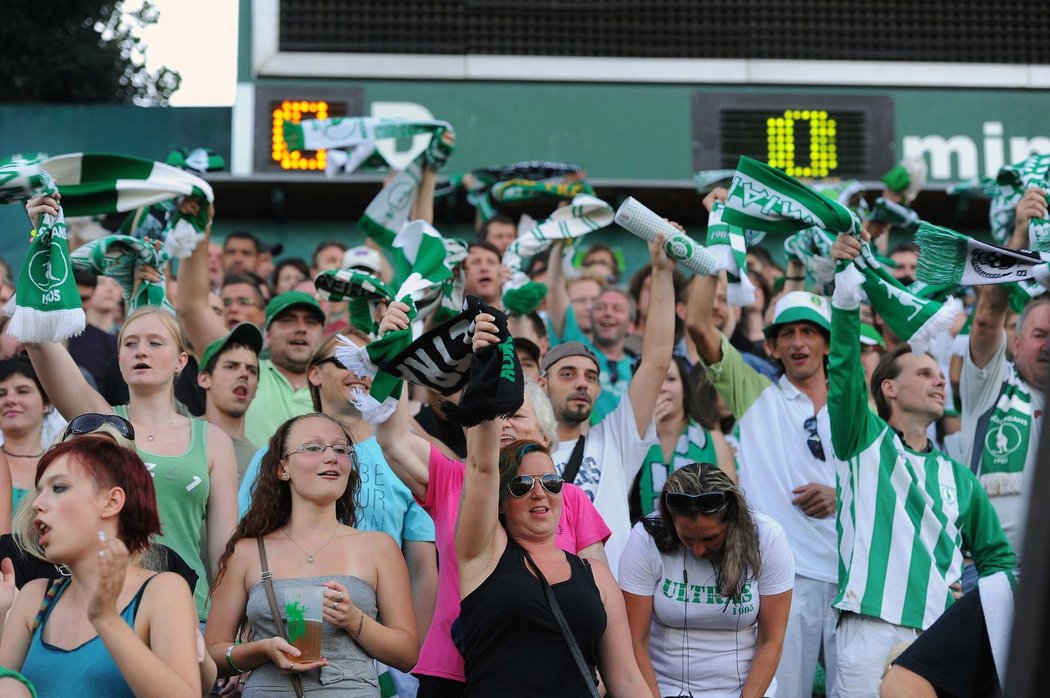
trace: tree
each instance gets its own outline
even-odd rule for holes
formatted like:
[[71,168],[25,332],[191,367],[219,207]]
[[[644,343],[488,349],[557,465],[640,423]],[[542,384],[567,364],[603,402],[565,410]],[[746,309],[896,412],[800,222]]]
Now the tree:
[[87,103],[133,103],[141,105],[167,105],[169,98],[179,87],[181,76],[165,66],[150,73],[145,64],[146,47],[135,32],[158,21],[159,13],[149,0],[144,0],[138,9],[128,9],[126,2],[86,2],[82,0],[3,0],[3,18],[0,22],[0,75],[4,76],[4,87],[0,92],[0,102]]

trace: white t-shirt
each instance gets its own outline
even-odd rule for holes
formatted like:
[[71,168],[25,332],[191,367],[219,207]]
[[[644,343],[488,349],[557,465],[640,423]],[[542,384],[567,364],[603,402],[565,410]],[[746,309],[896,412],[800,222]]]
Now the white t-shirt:
[[[582,463],[573,483],[585,491],[611,530],[611,536],[604,546],[612,573],[616,574],[618,558],[630,532],[628,493],[650,447],[656,440],[655,425],[651,420],[643,437],[639,438],[633,406],[627,395],[615,409],[589,430],[586,438]],[[562,473],[577,443],[574,439],[560,442],[552,456],[557,472]]]
[[[715,566],[684,548],[670,554],[661,553],[641,523],[636,524],[620,559],[619,582],[620,588],[630,594],[653,597],[653,616],[650,630],[649,653],[662,697],[691,692],[696,698],[736,698],[748,676],[757,643],[757,626],[761,595],[777,595],[794,587],[794,561],[784,530],[776,521],[753,511],[759,535],[761,567],[754,580],[745,585],[739,604],[718,595]],[[766,692],[767,697],[776,695],[775,680]]]
[[[998,350],[983,368],[978,368],[972,360],[967,346],[960,382],[960,393],[962,408],[964,443],[963,456],[960,460],[964,465],[973,468],[974,451],[982,449],[984,444],[975,444],[975,436],[979,420],[988,411],[994,407],[1012,368],[1005,354],[1006,336],[1004,331]],[[1024,479],[1021,493],[992,496],[988,498],[998,514],[1003,529],[1018,558],[1020,566],[1023,547],[1023,537],[1028,499],[1038,455],[1043,414],[1045,407],[1045,397],[1043,392],[1029,386],[1033,416],[1024,471]]]

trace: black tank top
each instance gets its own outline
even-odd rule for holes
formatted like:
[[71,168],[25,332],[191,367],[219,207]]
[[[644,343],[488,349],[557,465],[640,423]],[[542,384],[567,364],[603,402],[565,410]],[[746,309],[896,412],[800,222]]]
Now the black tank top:
[[[547,601],[541,581],[528,570],[522,548],[509,538],[507,547],[491,575],[461,602],[461,617],[465,646],[466,684],[464,697],[532,697],[541,696],[587,697],[591,695],[564,639]],[[566,553],[571,570],[570,579],[551,586],[587,664],[594,670],[599,643],[606,627],[607,617],[592,571],[579,557]]]

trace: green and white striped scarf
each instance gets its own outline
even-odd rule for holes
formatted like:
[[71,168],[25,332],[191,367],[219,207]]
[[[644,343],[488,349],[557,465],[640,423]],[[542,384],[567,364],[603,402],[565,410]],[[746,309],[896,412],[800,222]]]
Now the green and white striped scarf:
[[524,270],[524,261],[547,249],[554,240],[574,240],[613,223],[614,212],[609,204],[591,195],[579,194],[574,197],[569,205],[561,207],[545,220],[520,233],[504,252],[502,263],[510,269],[512,276],[503,286],[503,304],[508,311],[522,316],[535,309],[543,299],[538,287],[543,285],[532,283]]
[[348,302],[349,307],[350,325],[370,336],[374,336],[378,328],[373,310],[381,302],[388,303],[395,299],[394,292],[382,280],[370,273],[352,269],[334,269],[322,272],[315,277],[314,284],[320,297],[333,303]]
[[726,223],[723,219],[724,203],[716,200],[708,217],[708,224],[705,242],[707,250],[713,255],[716,265],[714,269],[727,271],[728,283],[727,295],[729,304],[737,306],[749,305],[755,301],[755,288],[747,274],[747,244],[744,230],[736,226]]
[[[1034,186],[1046,189],[1050,184],[1050,155],[1033,155],[1023,161],[1002,167],[995,178],[981,177],[955,186],[947,190],[949,194],[964,197],[979,195],[991,199],[989,210],[989,220],[992,238],[996,244],[1004,245],[1011,239],[1015,222],[1015,212],[1016,206],[1028,188]],[[1041,219],[1037,219],[1032,223],[1039,229],[1048,224]]]
[[655,242],[659,233],[664,235],[664,250],[669,257],[695,273],[707,276],[717,272],[716,266],[717,262],[713,254],[704,247],[672,226],[664,219],[633,198],[629,196],[617,210],[614,220],[621,226],[637,236],[649,242]]
[[987,423],[979,422],[975,442],[975,460],[979,458],[978,476],[982,486],[990,496],[1017,494],[1021,493],[1024,480],[1024,468],[1028,455],[1033,415],[1031,391],[1017,370],[1011,366],[1009,375],[992,410]]
[[923,222],[915,236],[921,252],[917,270],[917,279],[932,284],[988,285],[993,284],[1024,283],[1034,279],[1046,287],[1050,287],[1050,253],[1025,250],[1015,250],[977,240],[952,230]]
[[[498,212],[490,194],[493,188],[499,183],[514,180],[529,181],[544,191],[536,192],[527,191],[532,187],[515,188],[529,198],[515,199],[516,192],[502,189],[499,195],[502,203],[516,203],[547,194],[554,194],[559,184],[572,184],[581,183],[585,187],[572,194],[559,197],[567,200],[579,193],[593,194],[589,186],[582,182],[584,173],[580,167],[572,164],[548,161],[522,161],[507,165],[475,169],[470,173],[471,185],[466,194],[468,202],[476,208],[482,221],[486,221],[495,216]],[[466,175],[458,175],[449,179],[457,186],[465,180]]]
[[429,133],[436,139],[446,130],[452,130],[448,122],[433,120],[379,119],[368,117],[335,117],[327,119],[310,119],[299,123],[283,122],[283,135],[289,151],[328,149],[326,161],[326,174],[332,175],[338,172],[349,174],[357,170],[374,153],[377,140],[396,138],[407,138]]
[[453,276],[446,262],[446,249],[442,235],[425,221],[417,220],[406,226],[393,240],[392,247],[395,257],[410,265],[411,271],[401,283],[394,297],[409,306],[410,325],[407,329],[391,332],[363,347],[347,344],[339,348],[338,353],[345,365],[360,376],[373,379],[369,393],[357,392],[354,397],[354,402],[364,418],[373,423],[384,422],[395,409],[400,392],[401,378],[379,370],[378,365],[398,355],[422,334],[422,319],[418,307]]
[[830,255],[830,249],[834,238],[820,228],[812,227],[804,229],[785,239],[784,246],[785,252],[789,258],[794,258],[803,264],[811,277],[822,287],[827,287],[834,282],[835,264]]
[[[96,276],[105,275],[114,279],[122,286],[124,299],[130,312],[147,305],[160,306],[174,315],[175,310],[166,297],[164,276],[169,254],[158,242],[124,235],[111,235],[88,242],[74,250],[69,258],[74,271],[86,271]],[[158,282],[143,281],[132,297],[135,268],[146,265],[157,269],[161,277]]]
[[871,211],[869,219],[875,222],[888,224],[910,235],[914,234],[917,230],[921,220],[918,214],[910,208],[901,204],[879,197]]

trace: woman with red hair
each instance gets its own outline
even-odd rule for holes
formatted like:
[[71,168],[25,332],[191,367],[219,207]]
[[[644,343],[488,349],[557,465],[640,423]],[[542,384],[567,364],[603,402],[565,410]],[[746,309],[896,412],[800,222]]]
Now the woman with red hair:
[[[175,573],[156,573],[136,564],[160,528],[153,480],[139,456],[104,436],[86,436],[56,445],[41,458],[36,473],[33,506],[35,517],[21,532],[21,539],[42,550],[51,562],[66,566],[71,574],[55,581],[35,580],[25,585],[12,606],[0,639],[0,665],[21,672],[42,695],[195,697],[202,695],[195,646],[196,612],[193,597],[185,581]],[[10,605],[10,589],[0,583],[0,612]]]

